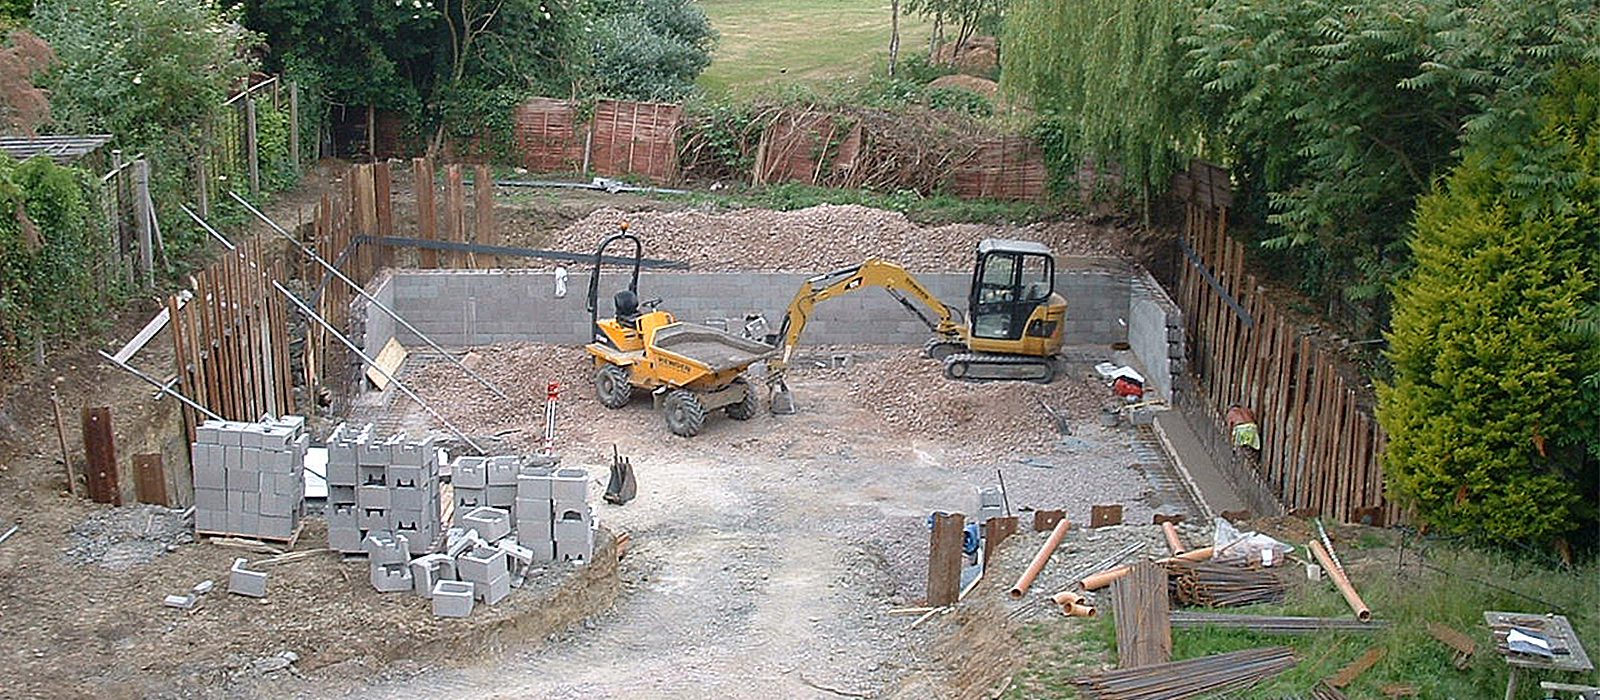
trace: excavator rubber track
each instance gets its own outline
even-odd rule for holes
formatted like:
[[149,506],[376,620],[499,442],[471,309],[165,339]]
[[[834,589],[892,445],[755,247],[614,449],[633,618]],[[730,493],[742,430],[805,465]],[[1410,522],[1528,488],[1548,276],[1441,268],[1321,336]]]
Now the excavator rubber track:
[[953,380],[974,382],[989,381],[1030,381],[1047,385],[1054,379],[1056,370],[1053,358],[979,353],[959,353],[946,357],[943,364],[945,377]]

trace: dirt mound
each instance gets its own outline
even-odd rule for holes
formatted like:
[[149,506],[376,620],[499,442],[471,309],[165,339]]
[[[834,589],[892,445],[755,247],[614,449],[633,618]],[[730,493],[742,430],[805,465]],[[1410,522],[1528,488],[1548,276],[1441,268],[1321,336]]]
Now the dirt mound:
[[928,83],[927,87],[933,89],[959,89],[969,91],[987,98],[994,99],[998,93],[998,84],[994,81],[979,77],[961,74],[954,74],[940,77]]
[[972,454],[988,456],[1023,453],[1047,449],[1058,437],[1052,420],[1041,404],[1046,404],[1069,420],[1080,421],[1093,417],[1107,394],[1105,387],[1086,375],[1067,372],[1048,385],[1019,382],[966,383],[944,379],[940,363],[922,358],[919,350],[904,349],[883,360],[873,371],[852,374],[855,393],[863,404],[889,424],[911,437],[959,443]]
[[935,57],[937,63],[952,65],[960,72],[970,75],[993,75],[998,69],[998,60],[997,41],[994,37],[980,36],[972,36],[959,49],[953,42],[940,46]]
[[909,220],[903,214],[856,205],[821,205],[793,211],[749,210],[726,213],[692,211],[627,213],[611,208],[601,209],[555,234],[551,247],[564,250],[588,250],[625,220],[645,242],[646,256],[687,262],[694,271],[756,270],[761,271],[812,272],[856,264],[870,256],[884,257],[917,271],[965,271],[970,267],[975,246],[982,238],[995,237],[1037,241],[1050,246],[1057,255],[1111,255],[1115,233],[1109,228],[1075,219],[1005,227],[980,224],[952,224],[925,228]]

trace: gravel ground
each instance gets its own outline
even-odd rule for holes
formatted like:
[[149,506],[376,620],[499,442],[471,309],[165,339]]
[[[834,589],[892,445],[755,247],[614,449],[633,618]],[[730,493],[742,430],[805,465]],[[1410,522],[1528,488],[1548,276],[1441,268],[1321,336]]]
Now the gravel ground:
[[882,257],[918,271],[969,271],[977,243],[983,238],[996,237],[1038,241],[1049,245],[1057,256],[1105,256],[1119,233],[1114,227],[1073,219],[1009,226],[962,224],[923,227],[901,214],[857,205],[820,205],[792,211],[746,210],[719,214],[696,210],[627,212],[605,207],[555,233],[551,248],[586,252],[624,220],[643,241],[646,257],[686,261],[695,271],[815,271],[857,264],[870,255]]
[[73,528],[68,538],[68,546],[63,553],[63,559],[70,564],[97,564],[105,569],[120,570],[147,563],[162,555],[194,541],[190,522],[182,516],[183,511],[156,505],[140,504],[94,512]]
[[[716,415],[693,440],[672,436],[643,394],[621,410],[606,410],[593,398],[581,354],[571,348],[521,345],[476,350],[469,359],[474,369],[507,387],[517,411],[480,396],[459,372],[443,362],[417,362],[402,376],[472,434],[504,433],[507,441],[531,444],[542,430],[543,383],[551,377],[569,384],[559,410],[558,445],[568,464],[587,464],[598,480],[613,444],[636,465],[640,497],[626,506],[598,505],[600,522],[631,535],[632,547],[619,568],[624,588],[615,608],[548,642],[452,670],[417,670],[364,686],[321,686],[315,696],[334,688],[350,697],[528,697],[532,698],[689,697],[964,696],[967,682],[946,663],[955,618],[910,628],[913,618],[886,614],[892,608],[919,605],[924,594],[927,550],[926,514],[934,510],[974,512],[977,488],[995,483],[1002,468],[1013,507],[1064,508],[1075,522],[1086,521],[1092,503],[1124,503],[1129,522],[1148,522],[1155,496],[1132,450],[1131,434],[1090,421],[1102,398],[1090,381],[1074,379],[1048,387],[961,384],[924,376],[915,357],[898,351],[862,350],[848,369],[802,369],[789,375],[801,409],[795,416],[760,415],[741,423]],[[913,403],[886,404],[878,394],[896,382],[914,388],[927,407],[991,401],[995,414],[938,429],[949,413],[917,419]],[[1059,436],[1037,407],[1005,398],[1018,390],[1056,402],[1071,417],[1072,436]],[[1091,556],[1129,526],[1071,537],[1070,553]],[[413,429],[427,426],[426,415],[404,400],[393,406]],[[1088,377],[1088,365],[1072,367],[1068,377]],[[1064,576],[1057,561],[1046,574]],[[1022,458],[1053,468],[1022,466]],[[1046,576],[1039,591],[1056,584]]]

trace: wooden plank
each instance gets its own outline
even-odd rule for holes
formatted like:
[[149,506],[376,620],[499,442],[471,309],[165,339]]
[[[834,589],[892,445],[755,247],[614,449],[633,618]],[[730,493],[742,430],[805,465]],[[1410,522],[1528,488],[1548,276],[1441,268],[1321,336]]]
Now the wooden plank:
[[1386,651],[1385,647],[1374,646],[1370,648],[1356,659],[1325,681],[1330,686],[1341,689],[1351,684],[1355,679],[1375,665],[1384,657]]
[[136,498],[138,502],[167,506],[171,505],[168,494],[166,474],[160,452],[135,455],[133,459]]
[[1168,575],[1165,569],[1149,561],[1143,561],[1133,565],[1128,574],[1112,584],[1113,612],[1117,638],[1118,668],[1127,669],[1166,663],[1171,660],[1171,636],[1168,587]]
[[122,504],[111,412],[108,406],[85,407],[82,411],[81,423],[86,459],[86,477],[88,496],[95,502],[118,506]]
[[[417,158],[413,160],[415,199],[416,197],[418,224],[417,237],[426,240],[437,240],[438,234],[434,192],[434,168],[430,158]],[[425,269],[439,268],[438,251],[423,249],[420,253],[420,266]]]
[[[374,182],[375,230],[379,236],[394,236],[392,213],[392,182],[390,161],[384,160],[373,164]],[[392,253],[386,248],[380,248],[375,251],[380,267],[392,267]]]
[[1312,391],[1310,369],[1311,363],[1309,338],[1301,335],[1295,357],[1295,379],[1289,424],[1293,430],[1287,452],[1289,481],[1287,488],[1286,503],[1291,509],[1309,506],[1305,497],[1306,428]]
[[385,390],[389,383],[389,377],[395,374],[408,355],[408,351],[400,344],[396,338],[391,337],[374,359],[375,365],[366,370],[365,376],[380,391]]
[[926,605],[936,607],[948,606],[957,602],[960,590],[960,575],[964,557],[962,553],[964,517],[960,514],[941,514],[934,514],[934,521],[930,536],[930,549]]
[[[485,164],[475,165],[474,176],[474,207],[476,232],[475,239],[479,244],[498,245],[499,239],[495,229],[494,204],[494,187],[489,166]],[[486,256],[481,264],[491,268],[499,268],[503,264],[497,256]]]
[[[445,169],[445,240],[455,242],[466,242],[465,211],[465,200],[462,168],[460,164],[446,164]],[[464,253],[454,252],[448,255],[451,267],[460,268],[465,266],[467,261]]]

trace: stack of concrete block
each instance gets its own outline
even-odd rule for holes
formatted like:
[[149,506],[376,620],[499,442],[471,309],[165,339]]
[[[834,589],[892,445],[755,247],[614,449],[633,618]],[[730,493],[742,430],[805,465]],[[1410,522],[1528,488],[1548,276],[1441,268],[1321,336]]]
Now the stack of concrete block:
[[573,468],[552,469],[543,463],[524,466],[518,477],[518,492],[516,508],[517,544],[531,551],[535,562],[588,560],[592,557],[594,538],[594,518],[587,499],[588,474],[585,470]]
[[190,449],[195,491],[195,530],[202,534],[232,535],[277,540],[290,540],[298,530],[304,511],[304,460],[309,442],[302,417],[287,416],[258,423],[208,420],[196,429],[196,440]]
[[347,553],[360,553],[367,536],[376,533],[390,533],[402,542],[412,557],[425,553],[441,531],[441,509],[437,450],[431,440],[409,441],[398,435],[381,440],[373,436],[370,426],[357,430],[342,425],[329,437],[327,474],[329,486],[327,513],[330,549]]
[[456,561],[456,573],[460,580],[472,583],[474,588],[474,598],[488,605],[497,604],[509,594],[511,579],[506,553],[502,549],[491,547],[476,547],[463,553]]
[[513,509],[516,496],[516,478],[520,460],[514,455],[484,457],[470,456],[458,457],[452,464],[452,484],[454,491],[455,512],[452,524],[459,525],[461,517],[473,508],[482,507],[494,507],[509,511]]

